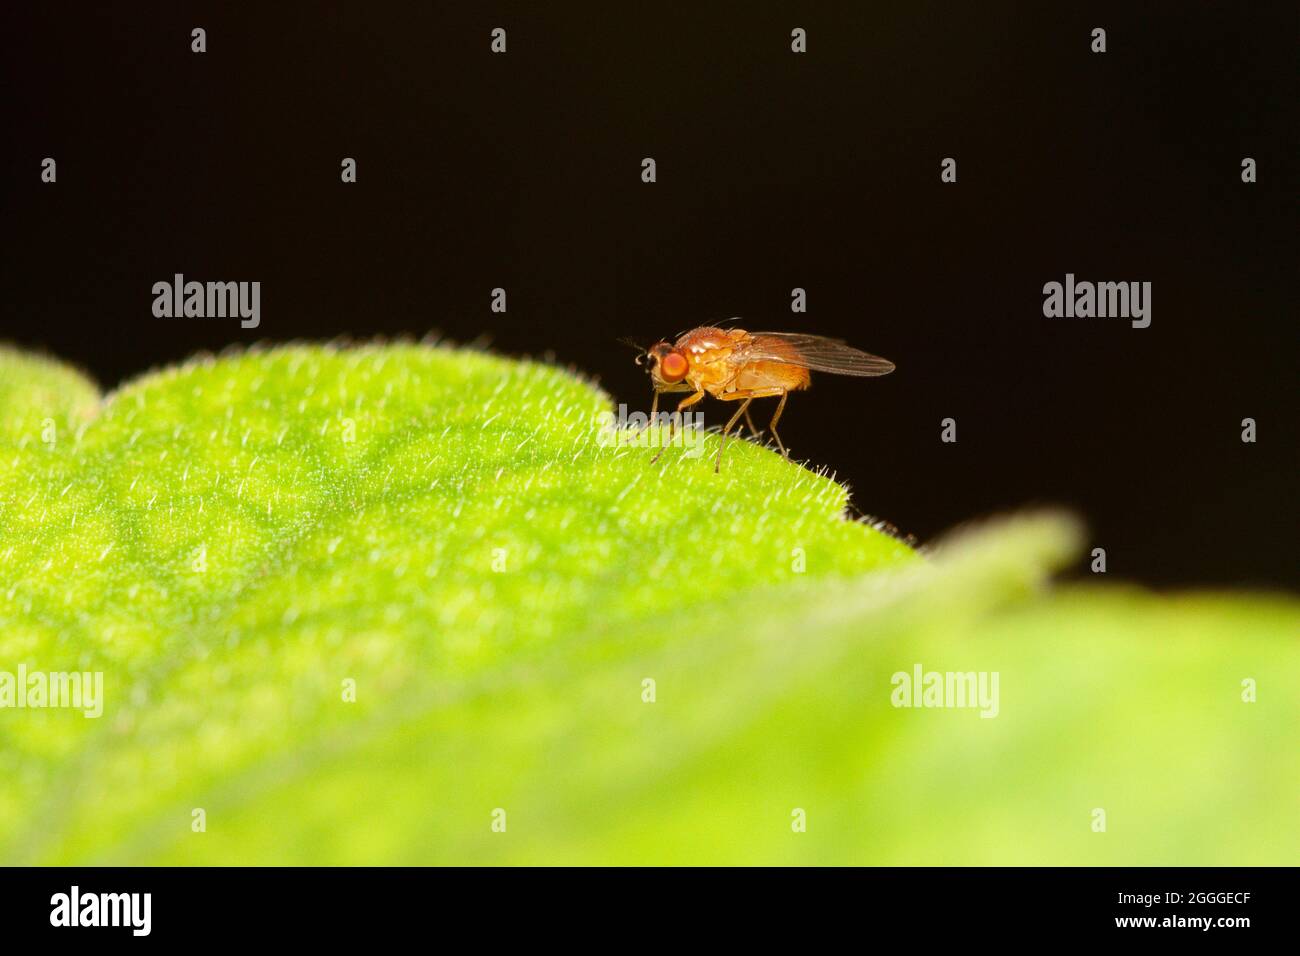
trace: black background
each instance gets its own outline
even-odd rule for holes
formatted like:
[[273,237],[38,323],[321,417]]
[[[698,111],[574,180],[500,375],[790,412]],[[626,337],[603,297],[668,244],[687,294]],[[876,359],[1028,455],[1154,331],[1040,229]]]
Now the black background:
[[[1292,924],[1291,879],[1284,868],[959,868],[895,867],[825,869],[795,868],[675,870],[670,883],[659,873],[625,869],[553,870],[541,875],[520,869],[457,868],[444,874],[411,868],[267,868],[47,867],[0,869],[0,918],[4,919],[6,942],[26,943],[37,953],[63,946],[174,946],[201,938],[212,947],[246,947],[251,941],[295,944],[296,950],[374,949],[377,926],[396,934],[445,934],[447,927],[490,927],[491,938],[527,949],[548,938],[607,938],[646,926],[671,939],[689,936],[708,948],[807,943],[807,926],[846,937],[886,926],[926,944],[1021,941],[1033,944],[1062,939],[1158,938],[1178,945],[1210,938],[1223,950],[1240,941],[1273,943],[1282,940]],[[82,893],[151,893],[151,934],[135,938],[127,927],[51,927],[52,896],[69,893],[72,884]],[[1198,928],[1117,927],[1116,918],[1249,918],[1249,926]],[[719,902],[759,915],[755,919],[718,919]],[[557,913],[574,910],[574,899],[582,900],[582,926],[557,920]],[[1235,894],[1228,903],[1190,903],[1193,894]],[[1159,897],[1153,906],[1119,902],[1120,894]],[[1182,903],[1164,904],[1166,893],[1179,893]],[[504,920],[501,899],[507,895],[510,918]]]
[[[833,334],[897,362],[898,372],[876,381],[817,377],[812,392],[793,396],[781,432],[796,457],[827,466],[852,485],[856,505],[923,539],[972,516],[1034,503],[1063,503],[1084,513],[1113,574],[1157,584],[1295,585],[1295,362],[1297,15],[1295,4],[725,4],[410,4],[4,5],[3,337],[82,365],[106,387],[197,351],[266,340],[442,334],[460,342],[484,336],[503,353],[548,355],[596,376],[615,399],[645,409],[649,387],[620,336],[649,341],[736,316],[743,327]],[[261,281],[262,327],[245,332],[235,320],[154,319],[151,285],[180,271],[190,279]],[[1041,286],[1069,272],[1086,281],[1152,281],[1152,327],[1139,331],[1120,319],[1044,319]],[[342,157],[358,160],[358,184],[340,183]],[[39,182],[43,157],[57,158],[58,184]],[[958,183],[940,183],[940,160],[957,158]],[[958,443],[940,443],[940,419],[956,418]],[[793,287],[808,290],[808,314],[790,313]],[[508,30],[508,53],[491,54],[489,31]],[[808,54],[789,51],[794,26],[808,30]],[[489,311],[491,289],[507,289],[509,312]],[[1089,52],[1095,26],[1108,30],[1108,53]],[[1242,418],[1258,420],[1258,443],[1240,441]],[[207,29],[208,53],[190,52],[194,26]],[[1259,182],[1241,183],[1244,156],[1257,159]],[[658,161],[658,183],[640,181],[645,156]]]

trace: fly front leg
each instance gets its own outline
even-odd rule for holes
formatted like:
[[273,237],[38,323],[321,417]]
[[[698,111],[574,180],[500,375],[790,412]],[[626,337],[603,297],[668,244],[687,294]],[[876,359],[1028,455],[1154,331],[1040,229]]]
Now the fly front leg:
[[669,424],[669,432],[668,441],[662,445],[650,463],[655,464],[663,454],[663,452],[673,439],[677,423],[680,419],[683,410],[697,403],[703,399],[706,393],[703,389],[699,389],[680,402]]
[[655,421],[659,403],[660,391],[656,390],[653,392],[652,405],[649,416],[645,424],[639,427],[631,439],[632,443],[638,440]]

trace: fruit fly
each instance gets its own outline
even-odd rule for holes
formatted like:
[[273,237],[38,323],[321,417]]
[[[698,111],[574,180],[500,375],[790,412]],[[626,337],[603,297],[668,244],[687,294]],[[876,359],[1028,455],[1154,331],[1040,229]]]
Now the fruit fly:
[[[729,434],[743,414],[751,431],[757,434],[747,409],[755,398],[774,397],[780,398],[768,427],[782,456],[790,457],[776,430],[790,392],[809,388],[811,371],[854,376],[871,377],[889,374],[896,366],[887,360],[858,350],[837,339],[798,333],[750,332],[736,328],[698,327],[680,336],[674,344],[664,340],[650,347],[637,361],[646,364],[655,389],[650,420],[656,419],[660,394],[671,392],[691,392],[677,406],[678,413],[702,400],[707,393],[721,400],[740,403],[724,429],[715,461],[715,472],[719,471],[723,451]],[[657,461],[663,449],[651,461]],[[670,425],[670,439],[675,420]]]

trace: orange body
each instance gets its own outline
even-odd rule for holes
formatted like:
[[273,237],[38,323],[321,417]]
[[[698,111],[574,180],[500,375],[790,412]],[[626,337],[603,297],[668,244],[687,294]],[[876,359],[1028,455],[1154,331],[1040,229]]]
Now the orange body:
[[[754,335],[744,330],[701,327],[682,335],[675,343],[675,349],[687,358],[689,369],[684,380],[695,391],[704,391],[724,401],[737,392],[772,391],[786,392],[807,389],[810,384],[810,372],[800,365],[801,357],[796,347],[774,336]],[[786,357],[786,361],[745,357],[755,346],[761,346],[765,353]]]

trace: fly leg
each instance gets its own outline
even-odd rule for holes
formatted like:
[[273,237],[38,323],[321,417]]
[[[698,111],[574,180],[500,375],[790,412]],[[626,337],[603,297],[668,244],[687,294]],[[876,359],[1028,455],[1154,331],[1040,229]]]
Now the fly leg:
[[782,392],[780,395],[780,400],[769,425],[770,430],[779,450],[786,459],[790,458],[787,450],[781,441],[776,429],[776,425],[784,409],[789,392]]
[[[775,432],[774,427],[784,406],[786,392],[783,388],[773,386],[747,389],[739,389],[717,396],[724,401],[744,401],[723,433],[723,443],[725,444],[727,433],[742,414],[748,419],[749,415],[748,408],[752,399],[781,396],[781,402],[769,428],[773,429],[773,434],[782,453],[788,458],[788,455]],[[722,451],[720,447],[715,465],[715,472],[719,471]]]
[[715,461],[715,473],[719,473],[723,450],[724,450],[729,433],[740,417],[747,412],[748,407],[754,398],[746,397],[741,405],[733,415],[722,432],[721,441]]
[[744,417],[746,424],[753,436],[757,437],[762,433],[755,427],[747,406],[744,409]]
[[676,426],[683,410],[701,401],[705,395],[704,389],[700,389],[682,400],[678,405],[673,417],[670,421],[668,439],[651,460],[650,464],[655,464],[671,442],[674,435]]
[[652,405],[649,416],[646,423],[636,430],[636,434],[631,437],[631,442],[635,442],[656,421],[660,392],[656,390],[653,392]]

